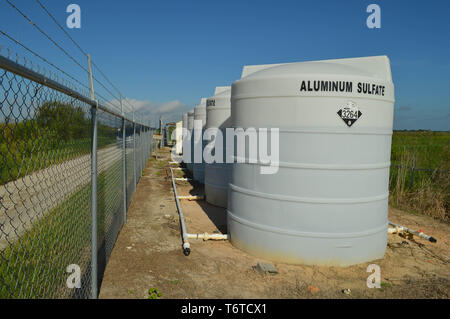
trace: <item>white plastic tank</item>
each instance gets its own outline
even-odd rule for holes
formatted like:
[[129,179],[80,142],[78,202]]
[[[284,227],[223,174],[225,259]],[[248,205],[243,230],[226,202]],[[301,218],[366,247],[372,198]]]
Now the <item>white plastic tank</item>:
[[186,151],[183,155],[184,160],[186,164],[187,169],[192,173],[193,169],[193,139],[192,135],[194,124],[194,110],[190,110],[187,114],[188,115],[187,124],[188,135],[186,138],[185,147],[186,145]]
[[182,139],[182,152],[184,151],[185,147],[186,135],[187,125],[188,117],[187,113],[183,113],[182,118],[182,128],[183,132]]
[[226,128],[231,126],[231,86],[225,86],[223,87],[216,87],[215,93],[213,97],[207,99],[206,106],[207,113],[206,122],[206,129],[215,129],[220,130],[222,137],[221,143],[215,144],[216,140],[212,139],[210,144],[214,149],[214,154],[222,154],[221,162],[205,163],[205,191],[206,201],[212,205],[227,208],[227,201],[228,185],[231,173],[232,164],[228,163],[226,159],[227,155],[226,146]]
[[201,121],[201,125],[200,125],[199,129],[200,136],[196,137],[194,133],[194,153],[193,176],[193,180],[203,184],[204,182],[205,168],[205,164],[203,156],[203,150],[206,143],[203,139],[203,135],[206,123],[206,98],[202,98],[201,103],[194,108],[194,121]]
[[250,72],[232,85],[231,110],[233,127],[275,128],[279,128],[279,168],[276,174],[261,174],[262,163],[234,163],[229,187],[228,210],[228,232],[233,245],[256,256],[276,261],[299,264],[346,266],[382,258],[386,250],[388,221],[388,190],[394,99],[394,93],[389,60],[386,56],[293,63],[263,68],[255,73]]
[[182,153],[182,121],[178,121],[180,122],[176,122],[175,136],[176,144],[176,154],[178,155]]

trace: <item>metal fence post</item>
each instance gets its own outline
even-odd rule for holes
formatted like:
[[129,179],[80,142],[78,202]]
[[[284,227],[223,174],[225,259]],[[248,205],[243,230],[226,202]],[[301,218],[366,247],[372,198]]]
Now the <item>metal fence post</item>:
[[148,159],[148,126],[145,131],[145,160],[144,162],[146,163]]
[[140,147],[141,148],[140,155],[141,166],[140,175],[142,177],[144,166],[144,157],[145,147],[144,149],[145,141],[144,128],[145,127],[141,126],[140,131],[141,140]]
[[91,154],[91,184],[92,188],[91,197],[91,217],[92,219],[91,236],[91,298],[96,300],[98,291],[97,284],[97,255],[98,251],[97,238],[97,107],[91,107],[92,127],[92,147]]
[[121,93],[120,96],[120,101],[122,117],[122,163],[123,185],[123,223],[124,225],[127,221],[127,195],[126,174],[126,124],[123,110],[122,95]]
[[133,170],[134,186],[134,190],[136,190],[136,184],[137,186],[136,179],[136,127],[134,113],[133,111]]
[[141,176],[142,176],[144,168],[145,162],[144,163],[145,149],[145,127],[142,126],[141,131],[142,131],[141,135],[142,134],[141,153],[141,164],[142,162],[141,171]]
[[147,127],[146,132],[146,160],[148,160],[149,154],[149,127]]
[[[98,252],[97,235],[98,237],[97,226],[97,137],[97,115],[98,101],[95,106],[91,106],[92,133],[91,158],[91,217],[92,221],[91,230],[91,299],[97,299],[98,289],[97,285],[98,271],[97,256]],[[90,94],[91,100],[95,100],[95,95],[93,83],[90,54],[87,55],[88,61],[90,88]]]
[[143,148],[142,158],[143,166],[143,171],[145,167],[146,148],[146,128],[147,127],[143,126],[143,144],[142,148]]

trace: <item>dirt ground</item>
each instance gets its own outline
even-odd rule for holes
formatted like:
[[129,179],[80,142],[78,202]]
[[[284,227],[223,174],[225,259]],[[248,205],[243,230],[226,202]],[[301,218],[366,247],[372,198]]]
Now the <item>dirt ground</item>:
[[[163,295],[159,298],[450,298],[450,268],[449,263],[450,225],[426,216],[414,215],[390,208],[389,217],[391,221],[417,230],[421,230],[437,239],[437,243],[431,243],[423,239],[409,240],[392,233],[388,238],[388,246],[383,259],[346,268],[291,265],[272,262],[279,272],[275,275],[262,274],[253,268],[259,262],[269,262],[242,252],[226,241],[217,242],[211,241],[191,240],[191,255],[183,256],[179,220],[171,184],[170,171],[168,167],[168,151],[159,152],[159,158],[148,162],[130,205],[127,223],[121,231],[107,266],[101,287],[100,298],[147,298],[149,288],[156,288]],[[226,232],[226,216],[224,210],[210,205],[203,201],[181,201],[188,233],[206,232],[211,233],[215,231]],[[381,267],[381,288],[367,289],[366,282],[368,276],[367,267],[371,262]],[[177,182],[178,195],[201,194],[202,188],[194,188],[189,182]],[[350,294],[343,293],[343,289],[350,289]],[[178,176],[184,176],[180,170]]]

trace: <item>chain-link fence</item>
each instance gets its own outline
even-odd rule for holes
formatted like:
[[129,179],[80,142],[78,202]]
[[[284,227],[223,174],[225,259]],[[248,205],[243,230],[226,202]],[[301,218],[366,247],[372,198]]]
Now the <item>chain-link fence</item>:
[[0,298],[84,298],[97,296],[99,282],[119,232],[126,219],[126,213],[130,200],[154,145],[152,128],[132,121],[92,100],[79,92],[0,55]]

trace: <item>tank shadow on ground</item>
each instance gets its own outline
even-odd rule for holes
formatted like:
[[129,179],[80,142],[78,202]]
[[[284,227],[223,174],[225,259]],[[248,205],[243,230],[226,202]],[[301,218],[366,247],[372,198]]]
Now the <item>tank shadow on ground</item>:
[[[215,206],[209,203],[205,200],[198,200],[197,202],[203,211],[222,234],[227,234],[227,228],[226,209],[221,207]],[[192,187],[188,194],[194,196],[205,196],[204,185],[193,180],[192,172],[183,170],[183,178],[190,178],[189,183]]]
[[[215,206],[209,203],[204,199],[202,200],[198,200],[197,202],[202,210],[208,217],[211,221],[222,234],[227,234],[227,226],[226,209],[221,207]],[[205,196],[204,185],[196,181],[194,181],[192,172],[186,170],[187,166],[183,161],[179,166],[186,169],[182,171],[182,178],[189,178],[188,183],[193,187],[189,190],[189,194],[193,196]]]
[[208,217],[222,234],[226,234],[227,232],[227,224],[226,209],[221,207],[215,206],[210,204],[205,200],[201,200],[197,202],[201,208]]
[[[207,202],[205,198],[202,200],[198,200],[197,202],[203,211],[222,234],[227,234],[227,228],[226,209],[221,207],[215,206]],[[192,185],[192,189],[189,192],[190,195],[195,196],[195,195],[200,196],[205,196],[204,185],[195,181],[188,182]]]

